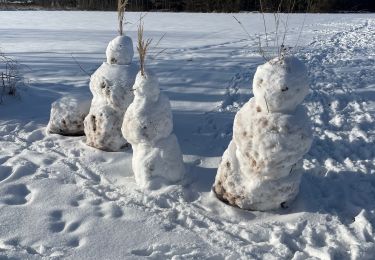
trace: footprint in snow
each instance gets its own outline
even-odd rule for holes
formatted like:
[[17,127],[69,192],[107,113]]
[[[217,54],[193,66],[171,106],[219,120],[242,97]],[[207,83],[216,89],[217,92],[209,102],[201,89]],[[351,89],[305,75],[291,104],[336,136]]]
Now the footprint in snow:
[[82,194],[81,194],[77,196],[71,200],[69,204],[71,205],[69,206],[75,207],[79,207],[81,205],[81,201],[85,200],[84,199],[84,195]]
[[49,213],[49,230],[54,233],[58,233],[63,231],[65,227],[66,222],[62,220],[62,211],[60,210],[54,210]]
[[131,250],[131,254],[135,256],[144,257],[148,259],[169,259],[173,258],[184,259],[215,259],[220,260],[225,258],[219,255],[211,255],[203,250],[195,246],[183,247],[178,246],[174,245],[160,244],[153,244],[147,248]]
[[5,187],[1,189],[0,194],[0,202],[1,202],[7,205],[22,205],[28,203],[31,199],[31,192],[26,185],[22,184],[17,184],[13,185],[10,185]]
[[4,181],[6,179],[11,175],[12,171],[12,167],[8,166],[0,165],[0,182]]
[[37,171],[38,167],[38,166],[31,162],[29,161],[26,160],[22,161],[17,165],[13,167],[13,172],[9,179],[16,180],[20,179],[23,177],[28,176],[33,174]]
[[60,210],[54,210],[49,213],[48,219],[49,223],[49,230],[53,233],[58,233],[62,232],[71,233],[77,231],[81,225],[81,221],[72,221],[67,223],[64,219],[63,216],[63,212]]
[[105,218],[117,219],[122,217],[124,215],[123,211],[116,203],[112,202],[108,202],[106,203],[102,203],[98,205],[95,205],[94,210],[94,215],[98,217]]
[[94,199],[90,200],[85,199],[83,194],[80,194],[75,198],[70,201],[70,205],[73,207],[78,207],[90,205],[88,206],[93,207],[93,215],[97,217],[104,218],[110,218],[114,219],[121,218],[124,214],[124,213],[120,206],[119,206],[114,202],[103,202],[103,199],[99,198]]

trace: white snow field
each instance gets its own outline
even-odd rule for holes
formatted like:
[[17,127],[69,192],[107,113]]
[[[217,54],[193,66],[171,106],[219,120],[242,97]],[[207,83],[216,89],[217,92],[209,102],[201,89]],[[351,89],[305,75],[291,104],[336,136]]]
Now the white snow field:
[[[30,86],[20,92],[20,98],[8,98],[0,106],[0,259],[323,259],[375,259],[375,253],[375,72],[375,14],[307,14],[304,29],[294,53],[308,67],[311,92],[303,103],[312,122],[314,139],[311,149],[304,159],[300,193],[287,209],[267,212],[247,211],[227,205],[216,199],[211,190],[221,157],[232,137],[234,113],[252,97],[252,80],[257,66],[265,62],[258,52],[257,33],[263,33],[261,14],[236,14],[250,33],[249,38],[230,14],[192,14],[150,13],[144,18],[146,35],[156,41],[166,32],[166,36],[154,52],[165,51],[153,59],[148,59],[147,66],[155,72],[163,92],[171,101],[175,131],[185,160],[186,176],[183,186],[177,185],[146,193],[137,188],[131,168],[132,151],[129,147],[117,152],[104,152],[85,145],[85,137],[68,137],[45,133],[52,102],[67,95],[89,95],[89,76],[81,70],[76,60],[90,75],[103,63],[108,42],[117,35],[116,12],[71,12],[45,11],[17,12],[1,11],[0,16],[0,48],[23,64],[23,72],[30,81]],[[290,17],[287,44],[294,46],[305,15],[297,14]],[[124,28],[135,43],[139,13],[130,13],[127,17],[131,23]]]

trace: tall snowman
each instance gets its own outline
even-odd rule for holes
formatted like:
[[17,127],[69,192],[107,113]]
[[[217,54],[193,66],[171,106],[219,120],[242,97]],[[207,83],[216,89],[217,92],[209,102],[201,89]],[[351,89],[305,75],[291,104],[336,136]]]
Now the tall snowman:
[[143,41],[143,27],[141,23],[139,27],[138,40],[138,50],[140,55],[141,69],[137,75],[135,83],[133,88],[135,97],[133,102],[129,107],[125,114],[122,128],[122,132],[124,136],[132,146],[133,150],[132,166],[136,181],[139,186],[144,189],[157,189],[164,185],[175,183],[182,180],[185,172],[182,155],[176,136],[173,133],[173,122],[171,108],[169,99],[164,94],[160,92],[158,80],[154,73],[149,70],[145,71],[144,65],[147,48],[152,41]]
[[258,67],[253,80],[253,91],[254,95],[239,111],[235,116],[233,130],[233,138],[223,156],[216,177],[213,190],[218,198],[230,204],[244,209],[261,211],[275,209],[282,207],[295,198],[298,193],[302,169],[302,157],[309,151],[312,141],[312,133],[309,119],[305,110],[300,104],[308,93],[309,89],[306,68],[302,62],[294,57],[280,57],[272,60]]
[[124,115],[128,107],[133,100],[134,96],[132,89],[138,69],[136,65],[131,62],[134,55],[133,43],[130,37],[123,35],[123,23],[125,7],[127,1],[119,0],[119,35],[110,42],[106,50],[106,60],[91,77],[90,83],[90,87],[93,97],[89,113],[84,120],[84,129],[86,136],[86,141],[87,145],[106,151],[118,151],[126,145],[126,141],[123,137],[121,131],[121,126]]

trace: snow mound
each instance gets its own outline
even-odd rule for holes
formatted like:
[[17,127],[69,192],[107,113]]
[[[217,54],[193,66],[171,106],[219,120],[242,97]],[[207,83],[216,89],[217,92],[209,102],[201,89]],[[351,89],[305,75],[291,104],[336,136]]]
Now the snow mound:
[[[306,110],[297,104],[307,93],[305,81],[298,81],[306,77],[302,72],[306,70],[302,63],[295,58],[285,58],[285,61],[278,59],[273,60],[266,64],[258,67],[255,77],[254,82],[262,78],[261,90],[254,91],[255,97],[246,103],[235,116],[233,130],[233,139],[224,154],[218,170],[214,186],[214,190],[219,198],[241,208],[255,210],[266,210],[275,209],[294,199],[298,192],[301,174],[302,160],[303,155],[309,151],[312,141],[312,133]],[[259,93],[269,95],[268,109],[263,99],[258,103]],[[294,86],[300,82],[302,87]],[[258,84],[254,84],[254,88],[259,88]],[[297,71],[295,79],[293,71]],[[290,95],[288,90],[295,94]]]
[[86,143],[90,146],[107,151],[118,151],[127,143],[123,137],[121,131],[121,126],[124,114],[134,97],[133,90],[133,86],[138,67],[130,62],[133,55],[133,48],[131,38],[124,36],[116,38],[109,43],[107,50],[107,59],[112,62],[104,62],[91,77],[90,84],[90,89],[93,95],[93,98],[89,114],[84,121],[86,137]]
[[132,165],[136,181],[142,188],[155,189],[164,184],[176,183],[184,177],[184,168],[182,156],[177,139],[173,133],[173,122],[169,99],[164,94],[160,92],[158,80],[153,73],[147,72],[145,76],[138,73],[134,87],[134,91],[135,97],[133,102],[129,107],[125,114],[122,130],[123,135],[131,144],[133,148],[133,154]]
[[89,98],[87,98],[68,96],[70,97],[64,97],[52,103],[49,124],[48,122],[47,129],[47,133],[52,133],[64,135],[84,135],[84,119],[89,112],[91,101]]
[[110,64],[126,65],[131,63],[134,55],[133,44],[132,40],[130,37],[126,36],[118,36],[112,40],[108,45],[106,51],[107,63]]

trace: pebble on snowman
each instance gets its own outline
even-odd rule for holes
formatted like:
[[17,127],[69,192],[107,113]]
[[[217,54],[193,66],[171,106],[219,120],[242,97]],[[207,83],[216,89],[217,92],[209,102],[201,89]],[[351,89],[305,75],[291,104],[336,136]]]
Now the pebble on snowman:
[[253,80],[253,90],[254,96],[236,114],[233,127],[233,137],[227,149],[224,153],[218,170],[213,188],[214,192],[219,199],[229,204],[243,209],[264,211],[283,207],[295,198],[299,191],[299,187],[302,171],[302,157],[309,151],[312,141],[312,135],[310,123],[307,113],[301,104],[309,90],[306,67],[300,60],[292,56],[282,56],[273,59],[258,67]]

